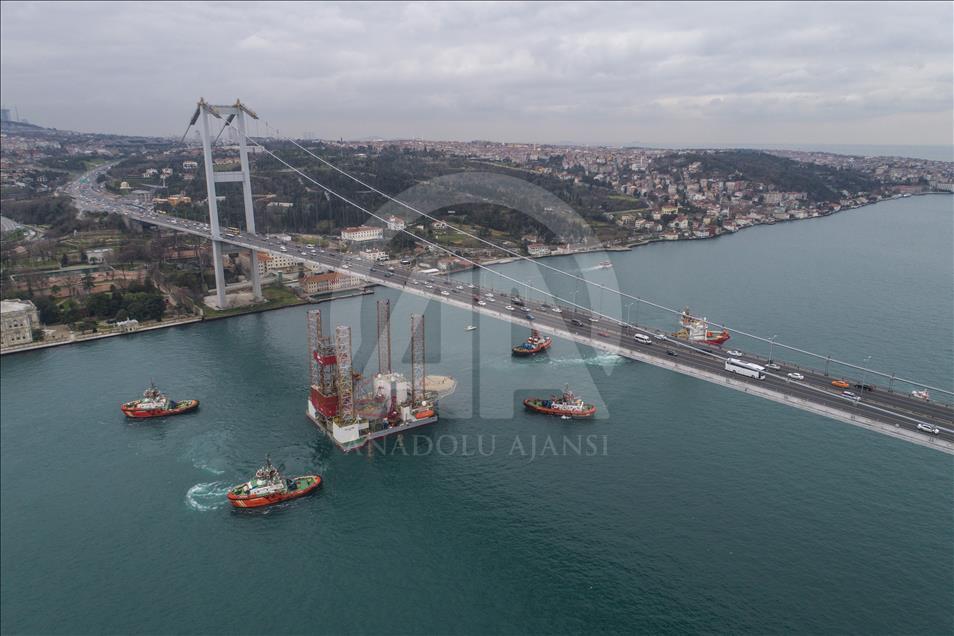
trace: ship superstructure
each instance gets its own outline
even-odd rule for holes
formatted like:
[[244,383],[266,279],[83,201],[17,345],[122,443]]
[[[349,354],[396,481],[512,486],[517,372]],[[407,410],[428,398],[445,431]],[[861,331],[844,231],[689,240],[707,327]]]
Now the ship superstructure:
[[541,336],[537,329],[532,329],[529,337],[524,342],[512,347],[512,356],[523,357],[532,356],[545,351],[550,348],[552,341],[551,336]]
[[380,300],[377,305],[378,329],[378,372],[367,379],[352,368],[350,326],[336,326],[334,338],[323,335],[320,309],[308,312],[311,383],[307,411],[308,416],[344,451],[358,449],[373,440],[436,422],[438,400],[456,390],[456,381],[448,376],[426,375],[424,340],[424,318],[419,315],[411,315],[411,378],[391,369],[390,305],[388,300]]
[[689,308],[685,307],[680,317],[681,329],[673,334],[675,337],[688,340],[694,342],[715,345],[720,345],[729,340],[730,336],[729,332],[725,330],[718,332],[709,331],[709,325],[705,317],[700,318],[691,315]]

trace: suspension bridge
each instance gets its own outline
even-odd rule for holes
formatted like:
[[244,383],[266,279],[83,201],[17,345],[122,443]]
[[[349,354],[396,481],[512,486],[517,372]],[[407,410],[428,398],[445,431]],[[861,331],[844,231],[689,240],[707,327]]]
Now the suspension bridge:
[[[948,402],[913,396],[911,389],[927,390],[951,400],[952,391],[886,373],[732,328],[733,332],[771,345],[770,351],[789,351],[816,359],[823,368],[811,368],[786,362],[770,353],[770,359],[751,354],[731,356],[718,347],[671,337],[645,325],[618,319],[519,280],[464,257],[407,229],[400,230],[421,244],[464,260],[475,269],[490,272],[507,290],[452,278],[431,276],[409,267],[389,267],[304,244],[284,241],[256,233],[250,179],[249,148],[266,155],[324,192],[358,209],[383,224],[387,220],[312,177],[247,133],[248,119],[258,116],[243,104],[211,105],[200,99],[188,127],[197,126],[202,140],[210,222],[206,223],[168,217],[138,203],[129,202],[110,195],[95,180],[108,166],[98,168],[66,189],[69,194],[97,201],[103,209],[146,223],[203,237],[212,243],[218,306],[228,306],[222,255],[225,244],[250,250],[253,294],[261,299],[261,288],[256,261],[258,253],[284,254],[297,260],[466,310],[549,333],[581,344],[663,368],[954,455],[954,409]],[[223,233],[218,219],[216,183],[242,184],[246,228]],[[213,152],[216,140],[227,127],[237,132],[240,169],[231,171],[214,171]],[[636,304],[681,315],[681,311],[602,285],[534,259],[535,266]],[[436,220],[433,216],[373,187],[291,139],[284,139],[320,163],[420,217]],[[464,230],[454,229],[514,259],[531,260],[526,256]],[[834,386],[830,368],[834,363],[846,377],[861,377],[846,387]],[[740,374],[733,360],[740,360],[757,371],[751,375]],[[213,139],[212,122],[222,122],[221,129]],[[528,291],[522,298],[517,296],[520,289]]]

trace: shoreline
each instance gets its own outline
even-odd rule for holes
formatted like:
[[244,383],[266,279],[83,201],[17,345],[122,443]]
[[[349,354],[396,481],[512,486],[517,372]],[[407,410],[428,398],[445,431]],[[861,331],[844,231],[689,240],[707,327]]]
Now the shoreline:
[[341,294],[328,297],[269,307],[265,306],[251,306],[246,310],[233,312],[215,316],[200,316],[177,320],[163,321],[130,331],[116,331],[108,333],[101,333],[85,334],[78,337],[53,341],[39,341],[13,348],[7,348],[0,350],[0,356],[4,356],[99,340],[107,338],[123,336],[132,336],[140,333],[154,331],[159,329],[193,325],[253,314],[290,308],[371,294],[375,285],[370,285],[365,288],[345,291]]
[[[745,226],[732,231],[727,231],[710,236],[702,237],[691,236],[674,239],[665,239],[656,237],[621,245],[605,246],[537,256],[524,255],[479,261],[480,265],[486,266],[510,263],[523,260],[534,260],[559,257],[574,256],[580,254],[599,252],[615,252],[628,251],[644,246],[659,243],[673,243],[710,240],[732,235],[748,229],[779,224],[822,219],[830,217],[840,213],[864,208],[886,202],[913,197],[941,195],[954,196],[954,192],[942,191],[912,193],[907,197],[892,197],[860,205],[846,206],[834,211],[805,218],[775,219],[771,222],[757,223]],[[470,267],[459,271],[467,271],[474,268]]]

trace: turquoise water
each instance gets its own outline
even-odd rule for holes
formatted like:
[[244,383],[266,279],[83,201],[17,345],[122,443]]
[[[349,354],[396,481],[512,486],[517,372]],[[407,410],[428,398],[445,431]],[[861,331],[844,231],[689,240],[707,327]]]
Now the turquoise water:
[[[461,387],[443,403],[440,424],[369,454],[340,454],[305,419],[307,358],[303,307],[5,357],[0,368],[1,624],[3,633],[296,633],[729,632],[951,633],[953,629],[954,460],[946,455],[558,340],[546,358],[514,361],[506,348],[527,334],[517,328],[381,289],[377,294],[321,306],[330,321],[354,326],[355,359],[372,361],[373,300],[392,297],[395,366],[406,365],[409,313],[426,310],[429,372],[452,373]],[[954,385],[954,217],[949,196],[896,200],[823,219],[756,228],[716,240],[655,245],[612,255],[613,270],[594,270],[602,255],[546,261],[680,308],[687,303],[710,318],[853,360],[948,387]],[[224,503],[226,487],[247,478],[267,452],[291,474],[319,471],[327,484],[318,495],[260,512],[233,513]],[[138,394],[152,378],[174,398],[202,399],[199,412],[158,422],[127,422],[118,404]],[[566,381],[601,410],[591,423],[533,417],[516,407],[522,397],[559,390]],[[532,263],[502,266],[519,279],[545,277]],[[643,312],[639,321],[673,327],[671,317]],[[624,311],[604,297],[604,311]]]

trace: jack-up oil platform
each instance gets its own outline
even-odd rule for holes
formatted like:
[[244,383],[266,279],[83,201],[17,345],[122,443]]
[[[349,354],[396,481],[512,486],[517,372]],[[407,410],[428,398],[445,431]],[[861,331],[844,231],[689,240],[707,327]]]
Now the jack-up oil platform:
[[357,450],[373,440],[436,422],[438,418],[438,401],[454,392],[457,384],[455,379],[448,376],[426,375],[425,356],[424,320],[422,315],[411,315],[411,380],[391,367],[390,300],[379,300],[377,304],[378,372],[369,381],[352,368],[351,329],[345,325],[336,326],[333,337],[323,334],[320,309],[308,311],[310,362],[310,392],[306,414],[343,451]]

